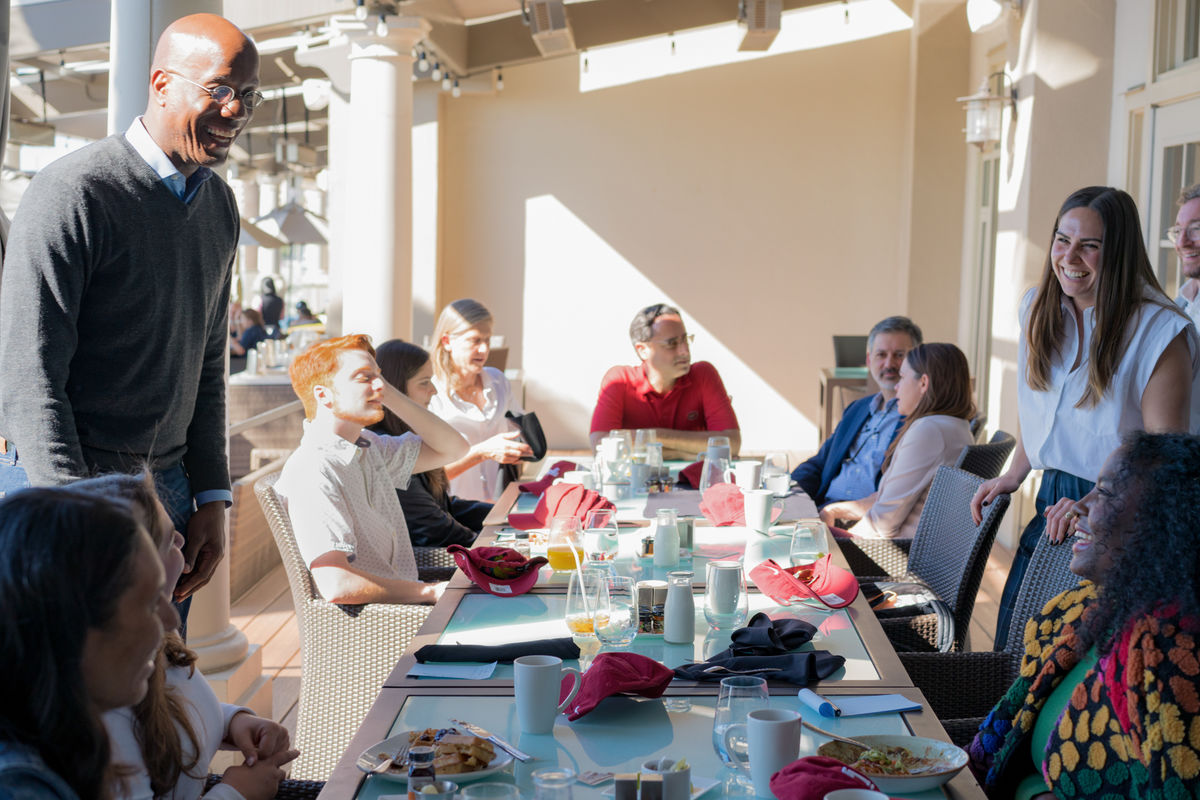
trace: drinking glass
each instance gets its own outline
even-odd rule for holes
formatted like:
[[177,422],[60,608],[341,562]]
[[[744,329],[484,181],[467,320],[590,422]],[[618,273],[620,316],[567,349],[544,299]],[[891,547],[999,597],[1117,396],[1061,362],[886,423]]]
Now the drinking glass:
[[[706,451],[703,457],[700,480],[698,488],[702,493],[712,486],[721,483],[731,482],[730,460],[728,456],[722,455],[720,449],[710,446]],[[727,438],[725,437],[712,437],[716,438]]]
[[636,635],[639,623],[638,614],[638,593],[633,578],[625,576],[608,576],[604,581],[605,591],[598,593],[596,606],[593,618],[595,634],[602,645],[612,647],[624,647],[632,643]]
[[633,449],[632,451],[635,458],[644,457],[646,453],[648,444],[657,442],[657,438],[655,429],[636,429],[634,436]]
[[705,617],[710,626],[719,630],[740,627],[748,620],[749,607],[744,570],[740,561],[710,561],[707,566],[704,606]]
[[602,595],[607,592],[605,580],[608,576],[604,571],[586,568],[572,572],[566,597],[565,618],[566,624],[572,635],[591,638],[595,637],[594,626],[594,616],[601,603]]
[[584,519],[583,538],[585,556],[589,566],[609,562],[616,558],[619,549],[618,526],[615,509],[595,509],[587,512]]
[[819,519],[802,519],[795,522],[789,552],[789,558],[792,566],[810,563],[823,555],[827,550],[828,527]]
[[762,474],[764,479],[772,475],[785,474],[790,474],[788,454],[784,452],[772,452],[765,455],[762,460]]
[[572,800],[572,787],[576,777],[574,771],[569,768],[556,766],[539,769],[531,773],[534,784],[534,800]]
[[584,551],[583,538],[578,517],[572,516],[556,516],[551,519],[548,538],[547,555],[551,569],[558,571],[568,571],[578,569],[584,559]]
[[725,749],[725,731],[732,725],[745,723],[747,714],[751,711],[769,706],[766,680],[760,677],[748,676],[730,676],[721,680],[714,716],[712,739],[714,749],[726,766],[733,767],[747,759],[748,742],[744,735],[731,737],[730,745],[734,753],[733,757]]
[[461,797],[465,800],[519,800],[520,796],[518,787],[511,783],[486,782],[484,783],[476,783],[461,787]]
[[708,437],[706,448],[712,452],[715,448],[716,453],[728,461],[732,459],[731,444],[729,437],[717,435]]

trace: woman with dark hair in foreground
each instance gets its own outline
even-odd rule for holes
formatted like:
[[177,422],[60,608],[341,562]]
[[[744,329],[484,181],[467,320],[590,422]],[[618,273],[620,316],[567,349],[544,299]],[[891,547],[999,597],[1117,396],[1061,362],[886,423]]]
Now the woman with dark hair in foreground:
[[[463,499],[450,495],[448,478],[443,467],[414,475],[407,489],[396,489],[409,531],[411,543],[415,546],[433,546],[444,547],[454,543],[470,547],[474,541],[492,507],[491,503]],[[437,391],[433,381],[433,365],[429,354],[417,345],[396,339],[382,343],[376,350],[376,361],[385,380],[426,408]],[[410,428],[392,412],[385,408],[383,420],[370,428],[377,433],[397,436],[409,432]]]
[[1129,435],[1105,463],[1094,488],[1071,509],[1076,532],[1070,569],[1085,582],[1051,600],[1025,627],[1025,651],[1019,677],[986,719],[970,748],[972,768],[990,796],[1001,798],[1158,798],[1195,797],[1200,790],[1200,706],[1197,678],[1200,673],[1200,506],[1200,438],[1184,434],[1136,433]]
[[99,717],[104,711],[136,704],[144,697],[164,630],[159,616],[166,597],[164,569],[146,530],[132,518],[128,505],[61,489],[32,488],[0,500],[0,707],[0,796],[19,798],[72,798],[107,800],[111,797],[109,741]]

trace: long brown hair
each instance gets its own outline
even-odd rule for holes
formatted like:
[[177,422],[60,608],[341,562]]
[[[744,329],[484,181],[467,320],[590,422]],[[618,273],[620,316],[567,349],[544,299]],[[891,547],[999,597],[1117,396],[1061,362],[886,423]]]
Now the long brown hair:
[[433,348],[434,371],[438,381],[453,391],[457,389],[457,379],[450,353],[442,343],[442,337],[464,332],[484,322],[492,322],[492,315],[484,305],[473,299],[461,299],[448,304],[441,312],[436,323],[431,343]]
[[[392,339],[381,344],[376,350],[376,362],[384,379],[407,396],[407,383],[430,359],[429,353],[417,345],[398,339]],[[377,432],[395,436],[411,432],[411,428],[401,419],[391,411],[385,408],[383,420],[370,428]],[[429,476],[431,494],[440,503],[447,494],[449,487],[449,480],[443,467],[425,473]]]
[[890,465],[895,449],[912,424],[923,417],[934,415],[945,415],[967,420],[972,419],[976,414],[976,407],[972,397],[968,362],[961,350],[951,343],[926,343],[909,350],[905,361],[918,376],[928,376],[928,388],[913,411],[906,416],[904,423],[888,448],[883,465],[884,472]]
[[[1145,301],[1179,311],[1166,296],[1155,276],[1144,246],[1136,203],[1125,191],[1111,187],[1089,186],[1072,193],[1064,202],[1056,217],[1040,283],[1032,306],[1025,336],[1028,352],[1025,380],[1035,391],[1049,390],[1052,357],[1063,344],[1065,322],[1060,307],[1064,295],[1054,270],[1051,251],[1063,215],[1074,208],[1087,208],[1096,212],[1102,221],[1103,229],[1094,313],[1095,325],[1088,352],[1088,386],[1075,404],[1077,408],[1094,407],[1108,389],[1128,345],[1127,329]],[[1146,298],[1145,287],[1150,287],[1154,296]]]

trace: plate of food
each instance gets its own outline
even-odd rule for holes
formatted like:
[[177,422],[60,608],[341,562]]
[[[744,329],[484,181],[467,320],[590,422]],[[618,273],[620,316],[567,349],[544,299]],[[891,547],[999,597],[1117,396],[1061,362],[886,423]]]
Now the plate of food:
[[[355,764],[360,770],[387,778],[407,782],[408,763],[407,752],[411,746],[432,746],[436,748],[434,767],[438,779],[445,777],[458,783],[474,781],[501,771],[513,761],[513,755],[494,747],[491,742],[454,728],[430,729],[420,731],[405,731],[390,737],[370,747],[359,756]],[[385,761],[391,761],[390,766],[380,770]]]
[[899,735],[862,735],[854,738],[871,748],[866,751],[844,742],[830,741],[819,746],[817,754],[834,758],[847,764],[873,781],[881,791],[890,794],[903,794],[919,792],[943,785],[966,766],[968,757],[965,751],[950,743],[928,738]]

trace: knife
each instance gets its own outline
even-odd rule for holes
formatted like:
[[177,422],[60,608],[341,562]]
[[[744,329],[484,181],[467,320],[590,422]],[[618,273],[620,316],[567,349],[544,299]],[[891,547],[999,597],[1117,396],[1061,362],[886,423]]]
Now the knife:
[[478,725],[458,719],[452,719],[451,721],[464,727],[472,734],[476,736],[487,740],[510,754],[522,762],[527,762],[533,758],[511,744]]

